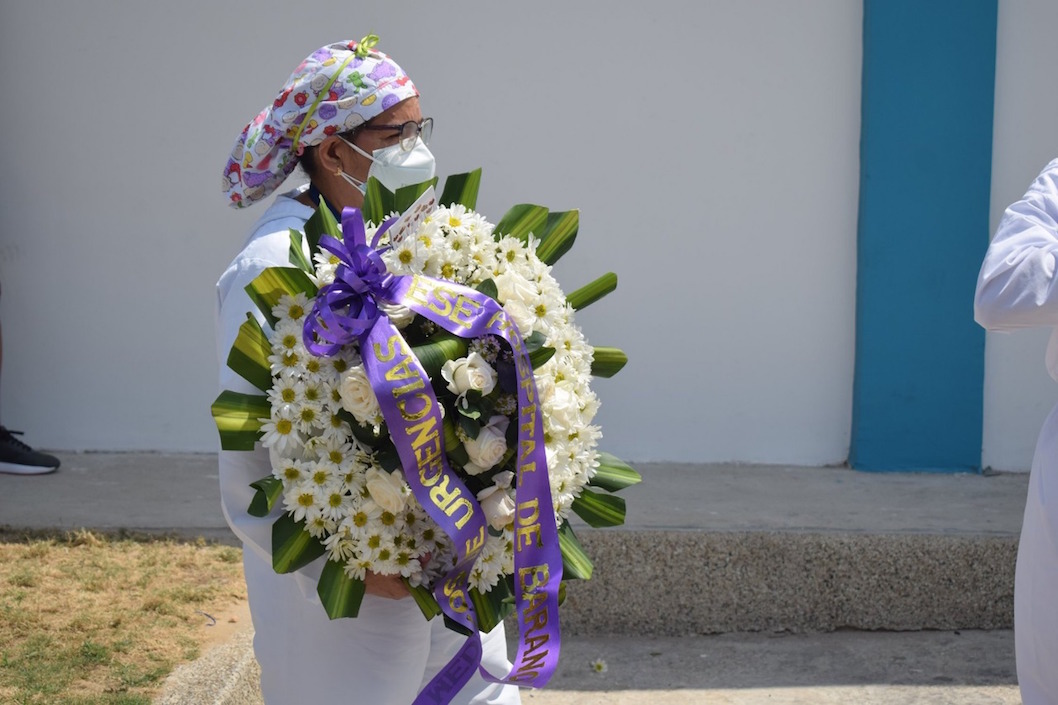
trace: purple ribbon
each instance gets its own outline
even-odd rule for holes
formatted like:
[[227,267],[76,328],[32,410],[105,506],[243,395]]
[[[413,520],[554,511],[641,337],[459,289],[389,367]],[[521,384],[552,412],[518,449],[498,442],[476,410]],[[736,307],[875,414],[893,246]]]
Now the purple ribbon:
[[[465,286],[420,276],[396,276],[388,273],[378,253],[367,244],[360,210],[346,208],[342,216],[345,243],[329,237],[321,238],[320,244],[339,258],[334,283],[321,288],[304,329],[305,345],[316,355],[332,355],[348,343],[358,340],[365,370],[376,394],[410,487],[423,508],[454,543],[457,564],[434,586],[434,594],[444,614],[473,633],[448,665],[425,687],[414,703],[448,703],[478,669],[487,680],[542,688],[557,667],[559,648],[558,596],[562,567],[546,462],[545,445],[532,365],[516,326],[494,299]],[[454,334],[470,339],[492,334],[506,339],[513,349],[518,387],[518,431],[514,574],[519,644],[511,673],[498,679],[480,667],[482,649],[475,612],[469,596],[468,576],[486,538],[485,517],[475,497],[447,464],[440,408],[427,375],[397,329],[380,310],[379,302],[399,303]]]
[[[303,330],[304,343],[309,351],[318,356],[333,356],[344,346],[356,341],[369,330],[381,314],[378,304],[379,300],[391,300],[390,288],[396,277],[388,272],[380,253],[366,243],[366,233],[363,221],[357,209],[346,209],[343,213],[343,241],[327,235],[320,237],[319,245],[339,259],[333,282],[320,288],[311,315],[307,317]],[[375,243],[394,220],[389,220],[380,227],[375,238]],[[357,218],[347,217],[347,211],[355,211]]]

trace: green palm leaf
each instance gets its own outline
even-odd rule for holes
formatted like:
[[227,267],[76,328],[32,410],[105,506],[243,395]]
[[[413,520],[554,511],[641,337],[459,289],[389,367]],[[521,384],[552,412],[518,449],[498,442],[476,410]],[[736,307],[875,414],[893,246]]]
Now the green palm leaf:
[[594,347],[591,368],[591,374],[596,377],[607,378],[614,376],[628,363],[628,357],[622,350],[612,347]]
[[282,494],[283,486],[282,480],[270,475],[250,484],[256,491],[247,511],[251,515],[257,517],[265,517],[270,513],[276,502]]
[[436,186],[438,180],[435,176],[433,179],[420,183],[399,188],[394,195],[394,211],[401,214],[408,210],[415,202],[428,188]]
[[563,563],[564,579],[590,579],[593,569],[593,564],[576,537],[568,521],[564,521],[558,531],[558,537]]
[[377,225],[381,224],[385,219],[395,208],[395,196],[374,177],[369,177],[363,203],[361,208],[364,221],[373,223]]
[[306,273],[297,267],[271,267],[266,269],[245,288],[250,298],[265,317],[271,327],[275,327],[277,320],[272,313],[272,308],[277,305],[282,295],[293,295],[300,292],[312,297],[317,293],[317,289]]
[[461,467],[469,461],[469,457],[456,432],[456,424],[449,415],[443,420],[444,444],[445,452],[450,461]]
[[261,419],[269,417],[271,411],[269,402],[265,396],[239,393],[227,390],[220,394],[211,407],[212,414],[218,428],[222,450],[252,450],[260,437]]
[[328,207],[320,206],[305,224],[305,234],[310,254],[317,251],[320,238],[325,234],[335,238],[341,239],[341,231],[333,214]]
[[572,502],[572,510],[591,527],[596,528],[619,526],[624,523],[626,511],[624,498],[598,493],[583,488],[581,495]]
[[475,209],[483,170],[479,168],[467,173],[452,175],[447,178],[439,201],[440,206],[450,206],[454,204],[460,204],[469,209]]
[[542,206],[531,204],[518,204],[511,208],[494,228],[494,236],[497,240],[503,236],[508,235],[519,238],[522,242],[527,242],[530,233],[539,235],[545,229],[549,210]]
[[617,275],[612,272],[605,274],[588,284],[567,295],[567,301],[576,311],[584,308],[615,290],[617,286]]
[[478,627],[481,632],[488,633],[494,628],[509,614],[513,611],[513,601],[508,599],[511,595],[504,580],[500,580],[491,590],[483,594],[475,588],[471,588],[469,592],[470,598],[474,606],[478,622]]
[[240,326],[239,332],[227,358],[227,366],[263,392],[267,392],[273,383],[268,358],[271,353],[271,346],[259,322],[251,315],[247,313],[247,321]]
[[530,361],[533,369],[537,369],[553,357],[556,351],[555,348],[549,347],[542,347],[529,354]]
[[460,622],[453,620],[446,614],[443,617],[444,625],[449,629],[463,635],[468,637],[473,636],[473,632],[470,629]]
[[537,257],[547,264],[552,265],[560,259],[573,245],[579,229],[579,210],[549,213],[543,232],[539,234],[540,242],[537,247]]
[[328,560],[321,573],[317,587],[317,592],[330,619],[347,618],[352,618],[357,616],[365,591],[365,583],[361,580],[349,577],[341,564],[332,560]]
[[290,246],[288,251],[290,263],[308,274],[312,275],[314,271],[313,265],[304,252],[304,237],[302,233],[292,228],[289,230]]
[[445,362],[465,356],[468,348],[466,340],[448,332],[442,332],[434,335],[426,342],[419,345],[412,346],[412,351],[419,361],[429,378],[435,378]]
[[276,572],[281,574],[292,572],[308,564],[325,553],[325,548],[321,542],[315,538],[306,530],[304,521],[295,522],[289,514],[284,514],[273,523],[272,534],[272,549],[273,567]]
[[641,475],[626,463],[610,453],[600,452],[598,456],[598,467],[595,474],[591,479],[588,484],[611,492],[615,492],[642,481]]
[[416,586],[412,586],[406,577],[403,581],[405,585],[426,619],[429,620],[441,614],[441,609],[431,590],[423,585]]

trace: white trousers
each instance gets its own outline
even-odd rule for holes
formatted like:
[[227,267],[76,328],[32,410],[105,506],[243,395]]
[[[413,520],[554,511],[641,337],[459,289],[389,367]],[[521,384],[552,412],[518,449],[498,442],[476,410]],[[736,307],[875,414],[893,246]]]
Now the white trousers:
[[[410,705],[419,692],[456,653],[466,638],[446,628],[440,618],[427,622],[413,599],[392,600],[365,594],[358,618],[330,620],[318,601],[307,599],[293,577],[274,573],[270,563],[252,550],[244,550],[244,564],[250,609],[255,630],[254,651],[261,668],[261,689],[265,705],[297,705],[308,702],[332,704],[367,703],[374,705]],[[477,673],[452,701],[454,705],[520,705],[519,688],[488,683]],[[483,636],[483,663],[489,672],[500,677],[509,671],[503,623]]]
[[1015,638],[1018,678],[1024,705],[1053,705],[1058,702],[1058,406],[1049,415],[1042,428],[1034,456],[1017,559],[1015,582]]

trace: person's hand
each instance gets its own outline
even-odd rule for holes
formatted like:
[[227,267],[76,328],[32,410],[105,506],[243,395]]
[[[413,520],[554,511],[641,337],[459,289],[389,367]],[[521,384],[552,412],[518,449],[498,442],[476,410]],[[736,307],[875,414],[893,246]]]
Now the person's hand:
[[410,595],[410,594],[400,575],[382,575],[367,571],[364,581],[366,593],[390,599],[401,599]]

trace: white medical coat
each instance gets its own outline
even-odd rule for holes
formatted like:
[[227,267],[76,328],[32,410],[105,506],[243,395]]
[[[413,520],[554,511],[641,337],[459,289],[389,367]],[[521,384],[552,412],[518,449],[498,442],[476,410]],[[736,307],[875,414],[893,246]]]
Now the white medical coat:
[[[1049,326],[1054,328],[1047,348],[1046,363],[1050,375],[1058,381],[1058,190],[1058,159],[1049,163],[1022,198],[1007,208],[986,254],[978,280],[975,301],[975,320],[990,331],[1007,331],[1030,326]],[[1015,573],[1015,641],[1019,684],[1025,705],[1053,705],[1058,702],[1058,406],[1043,423],[1033,460]]]

